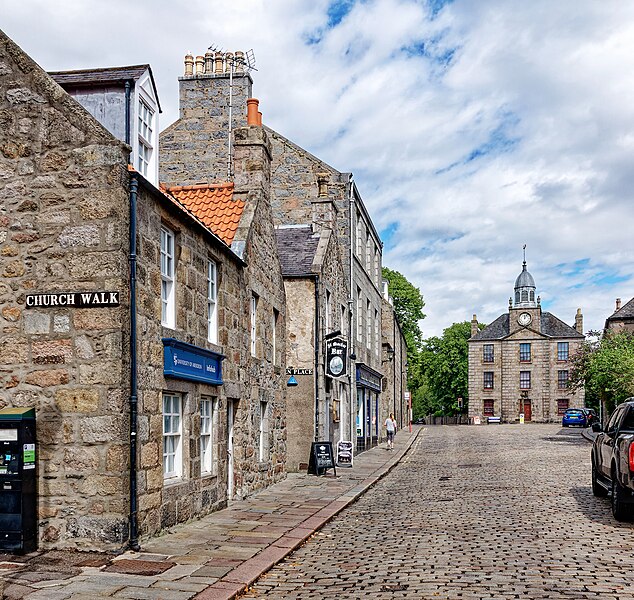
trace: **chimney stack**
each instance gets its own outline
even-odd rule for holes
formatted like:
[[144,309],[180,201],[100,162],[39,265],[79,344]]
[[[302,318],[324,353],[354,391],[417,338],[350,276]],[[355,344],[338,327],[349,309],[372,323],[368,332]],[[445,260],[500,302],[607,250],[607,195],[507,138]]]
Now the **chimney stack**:
[[478,332],[479,331],[478,322],[476,314],[473,314],[473,316],[471,322],[471,337],[475,336]]
[[616,301],[616,311],[620,310],[621,308],[621,298],[617,298]]
[[312,228],[314,232],[320,231],[324,228],[332,230],[335,228],[337,208],[333,201],[329,196],[328,189],[328,184],[330,175],[327,173],[319,173],[316,175],[318,191],[317,196],[312,202]]
[[578,308],[576,313],[575,320],[575,328],[577,332],[583,334],[583,316],[581,310],[581,308]]

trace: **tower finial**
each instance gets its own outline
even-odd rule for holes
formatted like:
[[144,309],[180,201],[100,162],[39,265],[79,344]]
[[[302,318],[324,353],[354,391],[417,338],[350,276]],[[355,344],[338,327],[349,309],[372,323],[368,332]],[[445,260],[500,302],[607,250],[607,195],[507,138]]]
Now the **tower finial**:
[[524,244],[523,247],[523,270],[527,269],[526,268],[526,244]]

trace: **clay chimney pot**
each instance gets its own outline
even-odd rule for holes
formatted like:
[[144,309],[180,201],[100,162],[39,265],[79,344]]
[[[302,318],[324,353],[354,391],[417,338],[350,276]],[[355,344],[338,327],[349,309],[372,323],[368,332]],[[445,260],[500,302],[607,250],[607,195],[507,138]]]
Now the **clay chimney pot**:
[[196,71],[196,75],[198,75],[203,74],[204,70],[204,57],[202,56],[197,56],[195,60]]
[[245,60],[245,56],[244,52],[240,51],[236,51],[235,54],[236,73],[242,73],[244,72]]
[[262,112],[260,111],[258,111],[258,125],[261,126],[262,126]]
[[233,53],[229,52],[227,52],[225,56],[225,71],[228,72],[234,67],[233,57]]
[[185,62],[185,76],[193,76],[193,70],[194,60],[192,55],[188,53],[185,57],[184,64]]
[[214,71],[217,75],[218,74],[223,72],[223,54],[220,52],[216,52],[215,57],[215,64]]
[[259,125],[259,112],[258,110],[259,100],[255,98],[247,99],[247,125]]
[[213,61],[214,57],[213,52],[209,51],[205,53],[205,55],[204,70],[205,74],[209,74],[213,73]]

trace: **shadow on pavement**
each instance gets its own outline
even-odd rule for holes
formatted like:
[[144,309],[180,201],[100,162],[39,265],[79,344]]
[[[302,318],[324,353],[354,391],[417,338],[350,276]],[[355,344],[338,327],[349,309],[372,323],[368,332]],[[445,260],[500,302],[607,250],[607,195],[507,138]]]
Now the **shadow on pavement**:
[[618,522],[613,517],[611,511],[609,498],[601,498],[593,496],[590,484],[585,486],[574,487],[570,489],[570,493],[577,503],[580,511],[588,520],[619,529],[634,529],[634,523],[630,522]]

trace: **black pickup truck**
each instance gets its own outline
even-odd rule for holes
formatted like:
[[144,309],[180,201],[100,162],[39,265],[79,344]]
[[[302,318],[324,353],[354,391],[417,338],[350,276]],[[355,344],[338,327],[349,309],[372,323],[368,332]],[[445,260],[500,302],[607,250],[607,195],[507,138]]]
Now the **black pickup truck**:
[[610,492],[613,517],[619,521],[629,520],[633,516],[634,510],[634,396],[618,406],[611,415],[605,429],[598,423],[593,424],[592,429],[598,433],[594,441],[592,451],[592,491],[595,496],[607,496]]

